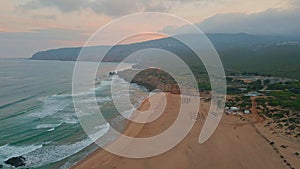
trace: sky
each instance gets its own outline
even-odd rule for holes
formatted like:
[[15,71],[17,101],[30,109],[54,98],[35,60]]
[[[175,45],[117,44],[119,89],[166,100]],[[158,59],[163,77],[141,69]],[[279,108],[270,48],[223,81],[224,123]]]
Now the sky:
[[[238,33],[242,32],[252,34],[281,35],[300,35],[300,16],[300,0],[191,0],[1,0],[0,5],[0,57],[22,57],[29,58],[34,52],[55,48],[65,47],[82,46],[93,33],[103,26],[120,17],[136,13],[145,12],[163,12],[181,17],[193,23],[205,32],[214,33]],[[177,25],[177,27],[167,27],[162,24],[154,24],[152,29],[162,33],[168,34],[184,27],[184,25]],[[110,45],[110,39],[115,33],[107,33],[98,45]],[[122,31],[130,33],[136,29],[143,29],[133,25],[124,27]],[[140,38],[136,38],[141,41],[146,39]]]

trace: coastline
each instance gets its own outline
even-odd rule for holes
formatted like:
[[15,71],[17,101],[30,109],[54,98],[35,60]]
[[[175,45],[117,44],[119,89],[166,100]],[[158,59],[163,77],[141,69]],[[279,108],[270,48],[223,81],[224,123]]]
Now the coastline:
[[[203,144],[198,144],[198,139],[200,131],[204,123],[210,106],[208,102],[201,101],[201,107],[199,111],[201,114],[201,118],[195,122],[195,124],[190,132],[182,142],[169,151],[157,156],[143,159],[136,159],[121,157],[110,153],[100,148],[92,153],[72,167],[72,169],[79,169],[94,168],[109,169],[152,168],[164,169],[166,168],[179,169],[186,168],[190,169],[205,168],[210,168],[214,169],[227,168],[237,169],[246,168],[254,168],[263,169],[267,168],[278,169],[291,169],[283,160],[274,149],[270,143],[258,133],[256,128],[250,123],[236,116],[223,116],[220,124],[215,133],[208,141]],[[123,134],[134,137],[150,137],[162,132],[172,124],[176,117],[175,113],[178,108],[178,103],[180,99],[178,95],[171,94],[167,94],[168,104],[161,117],[151,123],[144,124],[132,122],[129,122]],[[149,97],[143,100],[138,108],[140,110],[145,110],[149,108]],[[160,100],[153,100],[152,104],[160,104]]]
[[[124,125],[124,129],[122,133],[127,135],[131,135],[132,136],[137,134],[144,125],[145,124],[139,123],[139,127],[140,126],[137,131],[136,128],[133,122],[131,122],[127,119],[123,119],[122,122]],[[92,157],[96,156],[102,152],[105,151],[107,151],[102,148],[103,147],[99,147],[98,149],[92,152],[81,160],[79,161],[74,165],[70,168],[73,169],[80,168],[82,165],[85,166],[84,163],[89,161],[89,159],[94,158]],[[147,97],[141,100],[139,104],[136,108],[136,110],[138,110],[142,111],[148,108],[149,108],[149,100],[153,95],[149,97]],[[118,139],[117,137],[116,141]],[[94,142],[93,144],[95,144]],[[83,168],[85,168],[84,166]],[[136,129],[133,129],[134,128]]]

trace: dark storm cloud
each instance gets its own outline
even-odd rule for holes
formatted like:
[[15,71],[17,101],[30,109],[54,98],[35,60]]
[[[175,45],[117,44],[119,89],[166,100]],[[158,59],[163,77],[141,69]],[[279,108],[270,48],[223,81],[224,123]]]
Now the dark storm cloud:
[[[284,10],[274,9],[270,9],[263,12],[250,14],[236,13],[218,14],[212,17],[208,18],[201,22],[196,24],[203,32],[210,33],[247,33],[252,34],[275,35],[300,36],[300,12],[299,8],[294,8],[292,9]],[[176,29],[168,27],[161,31],[165,33],[181,34],[189,32],[186,26]]]
[[299,29],[300,21],[300,9],[280,10],[275,9],[271,9],[260,13],[251,14],[249,15],[237,13],[224,14],[220,14],[213,17],[209,18],[197,25],[205,32],[216,32],[233,33],[237,33],[242,32],[254,34],[268,34],[287,35],[291,35],[296,34],[300,35],[300,27]]

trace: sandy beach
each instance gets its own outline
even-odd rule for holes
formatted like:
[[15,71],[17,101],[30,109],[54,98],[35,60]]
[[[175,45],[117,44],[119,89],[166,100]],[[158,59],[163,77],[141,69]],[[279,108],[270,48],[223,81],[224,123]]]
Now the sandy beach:
[[[148,158],[137,159],[121,157],[110,153],[100,148],[95,152],[91,154],[73,167],[75,169],[166,169],[244,169],[284,169],[299,168],[299,157],[294,157],[293,153],[300,150],[299,143],[294,143],[284,139],[286,145],[290,145],[288,149],[278,150],[274,144],[270,144],[270,140],[275,140],[275,143],[279,142],[280,138],[271,135],[259,124],[254,124],[238,116],[224,115],[217,129],[211,138],[206,142],[200,145],[198,141],[200,132],[203,125],[209,109],[210,103],[201,100],[199,112],[199,117],[189,134],[177,145],[172,149],[160,155]],[[127,128],[124,132],[125,135],[136,137],[148,137],[156,135],[164,131],[173,123],[177,116],[181,100],[180,95],[167,94],[167,104],[166,108],[161,116],[153,122],[144,124],[132,122],[129,123]],[[142,111],[149,109],[150,105],[149,100],[145,100],[138,109]],[[157,105],[161,104],[159,99],[151,102],[151,104]]]

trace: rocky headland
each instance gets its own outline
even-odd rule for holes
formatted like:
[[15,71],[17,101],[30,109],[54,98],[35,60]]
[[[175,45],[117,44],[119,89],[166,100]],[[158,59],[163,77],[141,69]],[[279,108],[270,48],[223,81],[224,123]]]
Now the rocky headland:
[[118,76],[126,81],[131,83],[135,83],[143,86],[150,91],[157,90],[155,89],[160,90],[164,92],[168,92],[174,94],[181,94],[180,89],[177,83],[171,75],[164,71],[156,68],[150,68],[142,71],[128,69],[123,71],[118,72]]

